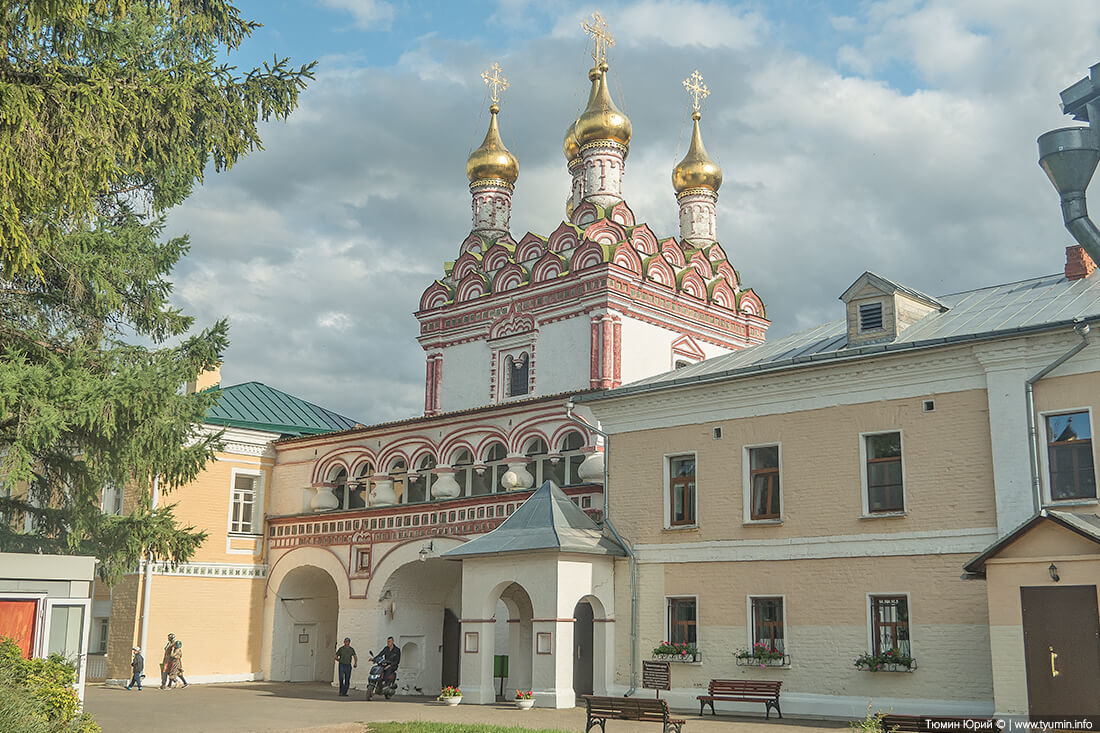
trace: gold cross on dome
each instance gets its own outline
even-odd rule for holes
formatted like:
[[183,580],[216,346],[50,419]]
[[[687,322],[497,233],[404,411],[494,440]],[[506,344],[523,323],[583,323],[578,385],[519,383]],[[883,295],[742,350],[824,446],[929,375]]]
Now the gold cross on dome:
[[482,78],[489,87],[491,92],[491,99],[494,104],[499,103],[500,94],[509,87],[509,82],[502,74],[502,69],[500,64],[495,62],[481,74]]
[[709,88],[703,83],[701,73],[696,69],[688,78],[683,81],[683,85],[687,90],[693,101],[693,110],[698,113],[702,101],[710,94]]
[[607,47],[615,45],[615,41],[607,30],[607,23],[599,12],[592,12],[592,24],[582,21],[581,25],[585,32],[593,38],[594,46],[592,54],[595,66],[607,60]]

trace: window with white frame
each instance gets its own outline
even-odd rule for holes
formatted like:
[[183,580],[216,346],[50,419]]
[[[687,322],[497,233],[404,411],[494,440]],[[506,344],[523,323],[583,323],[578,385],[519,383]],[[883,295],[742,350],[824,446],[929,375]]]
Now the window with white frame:
[[430,453],[424,455],[417,460],[415,472],[408,474],[407,503],[428,501],[431,495],[431,488],[437,478],[434,470],[437,464],[435,456]]
[[1083,410],[1075,412],[1045,415],[1047,442],[1047,459],[1049,474],[1049,491],[1051,501],[1097,499],[1096,474],[1089,411]]
[[668,522],[670,527],[685,526],[692,526],[696,524],[696,457],[692,454],[671,456],[666,458],[668,486]]
[[779,520],[781,515],[780,446],[775,445],[745,447],[748,469],[749,512],[748,517],[749,521],[770,520]]
[[258,532],[257,495],[258,476],[238,473],[234,477],[231,508],[230,533],[254,533]]
[[770,652],[787,653],[787,648],[785,638],[785,619],[784,598],[776,596],[767,597],[750,597],[751,625],[753,650],[758,649],[763,649]]
[[862,451],[864,460],[863,482],[864,486],[865,509],[868,514],[885,513],[896,513],[905,511],[902,454],[902,437],[899,431],[863,435]]
[[103,513],[108,515],[119,516],[123,515],[124,490],[122,486],[115,485],[111,484],[104,487],[102,509]]
[[911,657],[908,599],[906,595],[871,595],[869,599],[870,605],[872,653],[878,656],[895,648],[902,655]]
[[667,598],[668,640],[674,644],[697,644],[697,599],[691,597]]
[[91,644],[91,653],[101,654],[105,654],[108,648],[109,634],[109,618],[96,618],[93,623],[94,634]]

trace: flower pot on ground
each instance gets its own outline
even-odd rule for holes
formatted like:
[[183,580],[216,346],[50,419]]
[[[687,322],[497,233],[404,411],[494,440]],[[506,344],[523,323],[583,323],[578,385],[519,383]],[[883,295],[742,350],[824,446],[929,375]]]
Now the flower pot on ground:
[[450,686],[443,688],[438,698],[441,701],[450,706],[458,705],[462,699],[462,693],[458,687]]
[[854,665],[856,669],[874,672],[882,671],[893,672],[908,672],[917,668],[916,660],[910,656],[894,648],[876,654],[870,653],[861,655],[854,660]]
[[517,690],[515,694],[514,700],[517,708],[526,710],[532,708],[534,704],[534,695],[532,690]]

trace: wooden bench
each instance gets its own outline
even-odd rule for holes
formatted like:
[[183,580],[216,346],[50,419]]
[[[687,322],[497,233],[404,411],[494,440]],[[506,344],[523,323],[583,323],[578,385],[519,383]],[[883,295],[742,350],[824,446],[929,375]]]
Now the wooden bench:
[[620,720],[661,723],[663,727],[663,733],[669,731],[680,732],[685,720],[670,718],[666,701],[661,699],[612,697],[583,695],[587,713],[586,733],[597,724],[604,733],[606,720]]
[[782,719],[779,700],[781,681],[733,680],[723,679],[712,679],[708,685],[708,695],[701,695],[697,698],[700,702],[700,715],[703,714],[705,706],[709,704],[712,710],[712,715],[716,715],[713,702],[718,701],[753,702],[763,702],[766,706],[766,719],[770,717],[770,711],[773,706]]
[[977,730],[997,730],[994,719],[925,715],[899,715],[889,714],[883,716],[881,720],[883,730],[889,733],[893,731],[922,733],[933,731],[938,732],[956,730],[962,731]]

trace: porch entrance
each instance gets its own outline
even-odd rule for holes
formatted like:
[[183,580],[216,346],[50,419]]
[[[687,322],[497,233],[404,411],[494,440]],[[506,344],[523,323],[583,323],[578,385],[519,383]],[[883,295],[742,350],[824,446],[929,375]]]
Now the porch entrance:
[[1058,587],[1020,587],[1024,638],[1029,714],[1035,716],[1100,715],[1100,702],[1095,693],[1100,680],[1100,623],[1098,619],[1097,586],[1091,585]]
[[316,665],[317,624],[296,624],[293,630],[294,636],[291,641],[292,655],[290,678],[290,682],[305,682],[314,680]]

